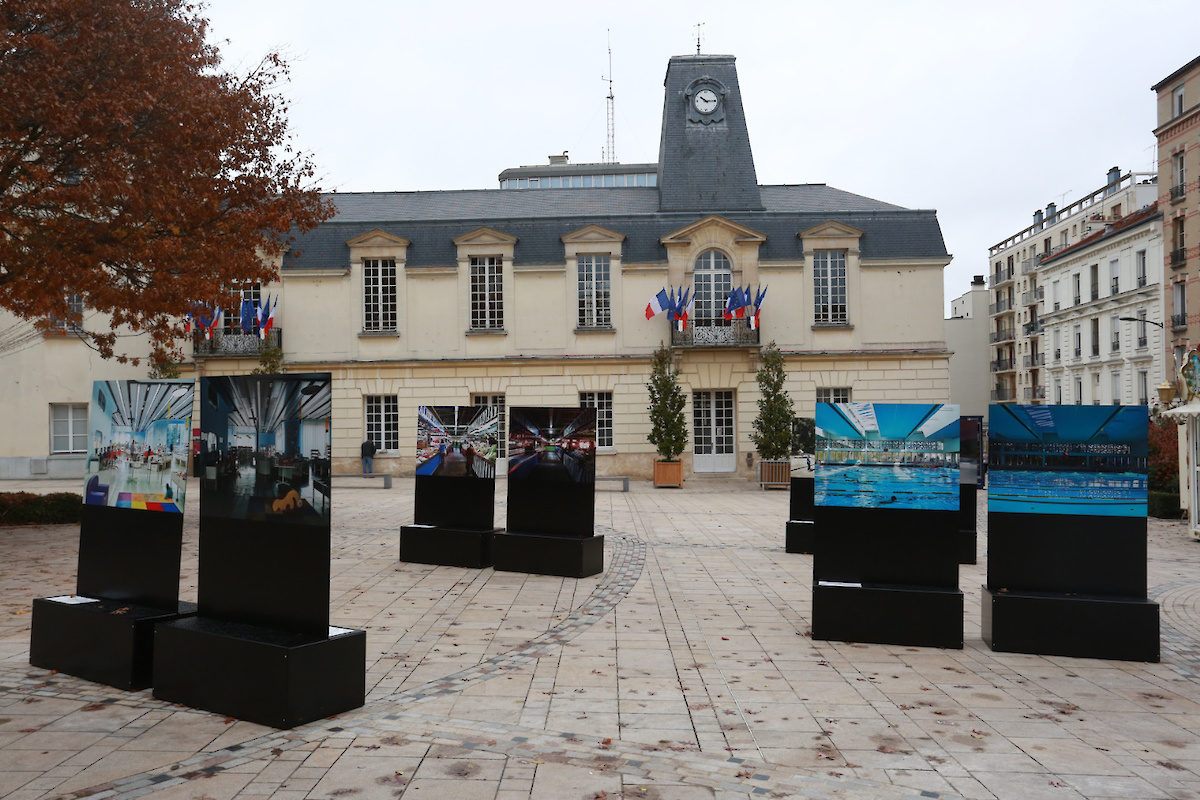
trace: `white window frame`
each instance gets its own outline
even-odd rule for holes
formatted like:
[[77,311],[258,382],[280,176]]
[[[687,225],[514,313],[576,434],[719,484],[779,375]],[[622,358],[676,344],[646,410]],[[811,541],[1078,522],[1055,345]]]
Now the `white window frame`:
[[363,258],[362,263],[363,285],[363,331],[396,331],[398,322],[397,305],[397,275],[396,260],[392,258]]
[[1149,397],[1148,394],[1148,372],[1144,370],[1139,370],[1137,374],[1138,378],[1138,405],[1147,405]]
[[851,387],[818,387],[816,390],[816,403],[851,403]]
[[579,254],[576,258],[577,263],[578,327],[587,329],[604,328],[612,328],[611,307],[611,257],[607,254]]
[[1110,352],[1119,352],[1121,348],[1120,323],[1119,315],[1113,314],[1110,319],[1110,325],[1111,329],[1110,336]]
[[1143,288],[1147,283],[1147,255],[1146,250],[1139,250],[1135,252],[1135,278],[1136,288]]
[[83,332],[82,316],[84,312],[84,300],[81,294],[71,292],[66,295],[66,304],[69,315],[68,319],[55,321],[55,325],[58,330],[73,333],[79,333]]
[[508,442],[506,416],[506,396],[502,394],[484,394],[472,395],[471,404],[477,407],[495,407],[497,411],[497,458],[506,458]]
[[[221,331],[223,335],[242,335],[241,317],[242,303],[247,299],[253,301],[256,311],[261,301],[261,284],[255,283],[248,286],[233,287],[230,291],[239,299],[234,309],[222,309]],[[249,332],[256,334],[258,330],[258,322],[256,313],[252,330]]]
[[374,442],[382,450],[399,450],[399,420],[398,397],[394,395],[365,395],[364,400],[364,425],[367,440]]
[[845,250],[818,250],[813,252],[814,310],[814,322],[821,324],[848,324],[847,277],[847,254]]
[[594,392],[579,392],[579,402],[581,407],[596,409],[596,448],[614,448],[613,419],[613,393],[609,391],[596,391]]
[[88,452],[88,403],[53,403],[49,405],[50,423],[50,453],[55,454],[75,454]]
[[504,329],[503,264],[503,256],[471,256],[469,261],[470,277],[470,329],[478,331],[499,331]]

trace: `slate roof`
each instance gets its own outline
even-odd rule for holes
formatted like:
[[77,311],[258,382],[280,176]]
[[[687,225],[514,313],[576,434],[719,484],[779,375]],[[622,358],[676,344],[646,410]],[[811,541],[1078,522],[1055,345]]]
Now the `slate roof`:
[[580,189],[479,190],[335,194],[326,196],[337,206],[336,216],[309,233],[298,235],[292,247],[293,256],[284,260],[285,269],[344,269],[350,265],[347,240],[376,228],[410,240],[407,265],[412,268],[456,265],[455,237],[485,225],[519,238],[514,248],[515,264],[563,264],[565,249],[559,237],[592,223],[626,235],[622,253],[625,263],[666,263],[666,253],[660,238],[713,212],[767,235],[760,251],[760,261],[799,259],[803,248],[797,233],[832,219],[864,230],[860,249],[864,258],[945,257],[947,253],[935,211],[907,209],[820,184],[761,187],[764,211],[659,212],[659,190],[647,187]]

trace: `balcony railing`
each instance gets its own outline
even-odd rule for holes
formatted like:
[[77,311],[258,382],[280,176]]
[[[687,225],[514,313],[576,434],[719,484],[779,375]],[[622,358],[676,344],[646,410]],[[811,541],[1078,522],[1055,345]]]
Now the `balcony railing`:
[[1011,371],[1014,367],[1014,362],[1010,359],[1000,359],[990,362],[990,372],[1000,372]]
[[1090,300],[1094,301],[1098,300],[1100,296],[1099,287],[1098,285],[1094,284],[1090,288]]
[[1187,313],[1172,314],[1170,318],[1172,328],[1174,329],[1187,328]]
[[1044,287],[1037,287],[1036,289],[1023,293],[1022,298],[1022,304],[1027,306],[1036,304],[1044,298]]
[[1028,336],[1040,334],[1043,330],[1043,324],[1039,319],[1025,324],[1024,323],[1023,330],[1024,335]]
[[1184,266],[1186,263],[1186,248],[1178,248],[1171,251],[1170,258],[1171,267],[1176,268]]
[[1111,352],[1120,352],[1120,340],[1113,340],[1111,343]]
[[1115,295],[1119,293],[1119,278],[1115,277],[1111,281],[1110,294]]
[[193,355],[197,358],[256,358],[266,349],[282,349],[282,329],[274,326],[268,333],[266,339],[262,339],[256,334],[225,334],[220,332],[214,333],[212,340],[199,337],[193,339]]
[[1045,354],[1040,352],[1023,357],[1023,365],[1026,369],[1043,366],[1045,361]]
[[1170,200],[1175,201],[1183,198],[1186,193],[1186,186],[1183,184],[1178,184],[1170,188]]
[[697,324],[689,325],[686,330],[680,331],[672,326],[671,332],[671,346],[676,347],[708,348],[713,347],[758,347],[760,342],[760,332],[758,328],[752,329],[748,328],[744,320],[733,320],[730,324],[706,325]]
[[1073,351],[1074,358],[1077,360],[1082,357],[1082,349],[1079,347],[1075,347]]
[[991,390],[991,401],[1002,402],[1015,400],[1015,393],[1013,389],[1009,388],[999,388]]
[[1144,288],[1147,284],[1147,275],[1140,275],[1137,277],[1136,286],[1138,288]]
[[1015,338],[1015,329],[1009,328],[994,332],[992,332],[989,336],[990,343],[996,343],[1011,340]]
[[1061,348],[1055,348],[1054,352],[1053,361],[1057,362],[1061,361]]
[[1143,336],[1139,336],[1137,339],[1137,343],[1136,345],[1139,349],[1148,347],[1148,341],[1147,337]]
[[1036,270],[1038,263],[1033,259],[1026,259],[1021,262],[1020,270],[1021,274],[1026,274],[1034,272]]
[[1044,399],[1046,395],[1044,386],[1030,386],[1028,387],[1024,387],[1024,400]]
[[1012,302],[1008,299],[1003,299],[989,305],[989,315],[994,315],[1008,311],[1012,308]]
[[991,276],[991,284],[993,287],[999,284],[1012,280],[1014,276],[1014,268],[1002,268],[1002,269],[994,271]]
[[1099,342],[1093,342],[1091,346],[1091,356],[1096,357],[1100,355],[1101,348]]

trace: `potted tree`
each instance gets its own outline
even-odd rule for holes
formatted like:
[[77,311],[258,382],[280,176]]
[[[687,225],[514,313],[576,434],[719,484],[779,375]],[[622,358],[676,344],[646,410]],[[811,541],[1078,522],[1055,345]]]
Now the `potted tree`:
[[758,479],[763,488],[790,488],[793,403],[784,388],[786,377],[783,356],[773,340],[762,353],[756,380],[759,387],[758,414],[753,422],[751,437],[759,454]]
[[678,380],[678,371],[673,368],[670,350],[662,343],[653,356],[650,380],[646,385],[649,391],[649,412],[651,431],[647,438],[657,449],[659,457],[654,463],[654,487],[671,486],[682,488],[683,480],[683,463],[679,458],[687,443],[688,435],[684,413],[685,397]]

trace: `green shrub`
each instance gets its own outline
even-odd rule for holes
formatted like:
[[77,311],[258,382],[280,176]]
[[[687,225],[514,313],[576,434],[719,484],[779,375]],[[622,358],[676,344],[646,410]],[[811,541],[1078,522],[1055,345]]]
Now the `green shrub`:
[[1148,496],[1148,516],[1157,518],[1178,520],[1181,516],[1181,509],[1178,492],[1169,492],[1149,491]]
[[27,492],[16,492],[12,493],[0,493],[0,526],[31,524],[52,524],[79,523],[81,515],[82,496],[74,493],[60,492],[41,495]]

